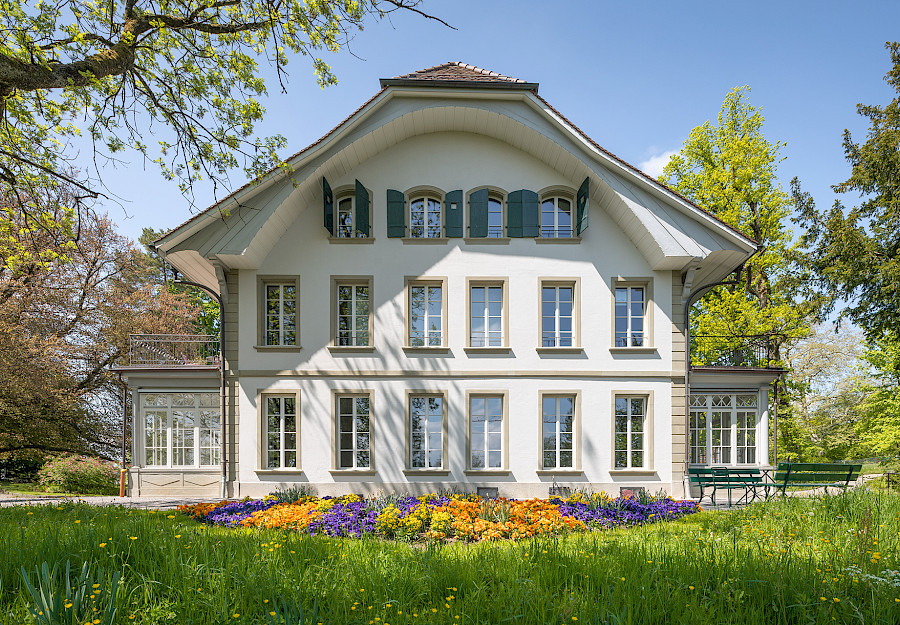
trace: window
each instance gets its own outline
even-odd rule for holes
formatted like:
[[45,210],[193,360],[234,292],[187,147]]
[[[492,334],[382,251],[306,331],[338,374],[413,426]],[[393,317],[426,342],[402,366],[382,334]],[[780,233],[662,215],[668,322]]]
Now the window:
[[357,233],[354,227],[354,202],[353,197],[346,197],[339,200],[337,204],[337,216],[335,232],[335,237],[346,238],[355,237]]
[[179,392],[175,393],[141,393],[140,398],[145,466],[174,467],[216,466],[219,461],[219,395],[215,392]]
[[575,333],[574,315],[575,295],[575,283],[556,284],[546,281],[541,281],[541,347],[576,347],[578,343]]
[[692,395],[690,399],[690,462],[694,464],[756,464],[757,428],[759,420],[758,394],[732,394],[710,393]]
[[370,395],[337,395],[338,461],[337,466],[341,469],[367,469],[371,467],[371,459],[370,438],[371,434],[370,419]]
[[616,286],[615,291],[615,347],[641,347],[646,345],[644,322],[646,307],[646,288],[642,286]]
[[409,466],[413,469],[438,469],[443,467],[443,417],[444,399],[442,395],[418,394],[409,396]]
[[615,448],[614,452],[616,469],[645,468],[645,416],[646,400],[642,397],[615,397]]
[[266,282],[265,287],[265,319],[264,346],[293,346],[297,344],[296,337],[297,302],[297,288],[295,284],[274,284]]
[[493,197],[489,197],[487,207],[487,234],[488,238],[502,238],[504,234],[503,225],[503,207],[502,202],[499,198]]
[[439,200],[429,197],[413,199],[410,203],[410,238],[440,238],[442,235],[441,212],[441,204]]
[[297,414],[296,408],[297,402],[295,396],[275,396],[267,395],[263,399],[265,405],[264,438],[266,446],[266,459],[265,468],[269,469],[288,468],[296,468],[298,464],[298,441]]
[[444,322],[446,318],[446,308],[444,279],[434,281],[422,280],[408,281],[407,289],[408,307],[408,347],[442,347],[444,343]]
[[473,395],[469,397],[470,452],[469,465],[471,469],[499,469],[503,467],[504,446],[503,441],[503,407],[504,397],[500,395]]
[[570,200],[559,197],[552,197],[544,200],[541,204],[541,224],[540,233],[541,237],[550,238],[559,238],[564,237],[568,238],[573,236],[572,217],[572,204]]
[[334,340],[333,347],[342,348],[368,348],[373,345],[372,328],[374,312],[372,305],[372,276],[332,276],[332,325]]
[[502,347],[505,343],[505,337],[504,332],[506,324],[505,319],[504,293],[505,283],[470,283],[469,290],[470,315],[469,320],[469,347]]
[[543,395],[541,399],[542,407],[542,469],[574,469],[574,444],[575,395]]

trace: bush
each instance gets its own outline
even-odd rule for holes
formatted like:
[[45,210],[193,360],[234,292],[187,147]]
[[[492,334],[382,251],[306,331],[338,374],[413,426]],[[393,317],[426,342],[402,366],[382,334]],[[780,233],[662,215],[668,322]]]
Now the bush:
[[0,454],[0,479],[10,480],[20,482],[31,482],[35,481],[39,470],[46,460],[46,455],[42,453],[34,451],[17,451],[15,452],[8,452]]
[[39,483],[51,492],[65,492],[81,494],[93,494],[112,495],[118,492],[119,469],[115,463],[97,458],[77,455],[64,455],[47,461],[38,473]]

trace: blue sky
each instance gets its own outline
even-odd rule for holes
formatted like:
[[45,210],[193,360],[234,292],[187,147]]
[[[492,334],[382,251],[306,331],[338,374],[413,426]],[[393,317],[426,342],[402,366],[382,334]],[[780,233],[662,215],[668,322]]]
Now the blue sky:
[[[894,1],[841,2],[618,2],[426,0],[422,8],[449,21],[458,31],[410,14],[393,14],[388,21],[370,22],[342,53],[325,57],[339,78],[339,85],[318,89],[307,58],[292,59],[287,93],[281,93],[275,80],[269,81],[270,95],[264,102],[268,114],[259,134],[282,133],[288,140],[287,154],[298,151],[328,131],[379,89],[378,80],[450,61],[460,61],[540,84],[540,94],[597,142],[625,160],[656,175],[667,153],[678,150],[692,128],[715,117],[726,94],[734,86],[751,86],[750,102],[766,116],[765,137],[786,142],[778,172],[784,188],[796,174],[821,207],[830,206],[836,197],[829,186],[844,180],[849,172],[841,147],[841,134],[846,127],[862,140],[867,125],[856,113],[856,103],[885,104],[895,95],[882,79],[890,65],[884,42],[900,38],[900,3]],[[130,164],[102,172],[108,186],[123,202],[106,206],[123,233],[136,239],[144,226],[168,230],[193,214],[174,182],[165,181],[151,163],[145,167],[137,155]],[[198,203],[205,206],[215,201],[211,191],[198,188]],[[233,178],[234,189],[246,182],[238,171]],[[844,204],[854,205],[856,197],[843,197]]]

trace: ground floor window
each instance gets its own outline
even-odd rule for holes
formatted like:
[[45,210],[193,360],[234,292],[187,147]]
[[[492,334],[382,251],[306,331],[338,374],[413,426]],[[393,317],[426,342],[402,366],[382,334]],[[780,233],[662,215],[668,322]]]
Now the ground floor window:
[[442,468],[443,442],[443,397],[439,395],[413,395],[409,397],[410,441],[410,464],[412,469],[437,468]]
[[472,395],[469,399],[470,453],[470,469],[498,469],[503,467],[503,395]]
[[338,421],[338,468],[361,469],[367,469],[371,467],[370,428],[370,396],[341,395],[337,397]]
[[265,396],[265,414],[266,465],[269,469],[297,467],[297,423],[296,396]]
[[758,460],[756,455],[758,418],[759,410],[757,393],[735,394],[692,394],[690,401],[690,462],[694,464],[755,464]]
[[542,409],[542,469],[571,469],[574,465],[574,440],[575,395],[545,395],[541,397]]
[[219,431],[220,423],[219,396],[217,392],[188,392],[162,393],[139,393],[141,419],[139,423],[143,428],[143,455],[145,466],[181,467],[215,466],[219,461]]
[[645,452],[645,427],[646,401],[644,397],[630,397],[616,396],[615,401],[615,469],[622,469],[643,468]]

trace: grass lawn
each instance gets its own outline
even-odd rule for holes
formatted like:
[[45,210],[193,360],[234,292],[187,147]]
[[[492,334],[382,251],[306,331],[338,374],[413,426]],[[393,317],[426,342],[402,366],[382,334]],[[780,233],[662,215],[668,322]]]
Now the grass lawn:
[[[409,544],[375,539],[308,537],[294,531],[209,527],[175,512],[150,512],[76,505],[2,508],[0,512],[0,623],[127,623],[189,625],[305,623],[388,625],[415,623],[703,623],[900,623],[900,494],[859,490],[843,495],[780,499],[730,512],[706,512],[650,525],[511,542]],[[71,561],[73,596],[46,610],[72,616],[71,620],[35,620],[28,608],[35,605],[19,571],[24,566],[33,585],[55,587],[49,568]],[[76,580],[85,561],[89,566],[80,596]],[[48,563],[48,580],[39,584],[35,568]],[[104,610],[115,595],[116,615]]]
[[45,497],[79,497],[90,496],[90,494],[83,494],[60,492],[53,492],[47,491],[45,487],[33,482],[14,482],[6,480],[0,480],[0,492],[5,492],[18,495],[25,495]]

